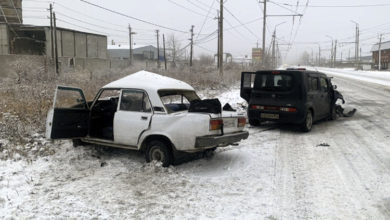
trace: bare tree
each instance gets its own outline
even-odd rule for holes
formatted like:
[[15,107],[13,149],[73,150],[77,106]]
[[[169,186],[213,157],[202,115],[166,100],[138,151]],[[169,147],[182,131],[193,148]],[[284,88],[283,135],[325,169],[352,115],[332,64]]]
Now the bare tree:
[[175,35],[174,34],[170,34],[168,37],[167,43],[168,51],[170,51],[170,55],[173,65],[176,66],[176,60],[177,62],[180,58],[181,51],[180,49],[181,45],[179,41]]

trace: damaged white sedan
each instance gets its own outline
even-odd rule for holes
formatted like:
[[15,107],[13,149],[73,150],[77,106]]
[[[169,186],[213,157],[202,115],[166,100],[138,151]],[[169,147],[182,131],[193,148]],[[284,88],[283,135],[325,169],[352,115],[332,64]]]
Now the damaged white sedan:
[[53,107],[48,114],[46,129],[46,137],[50,139],[72,139],[76,142],[85,143],[143,151],[147,162],[154,160],[163,162],[163,166],[171,165],[182,151],[187,153],[212,151],[217,147],[226,146],[240,141],[248,137],[248,132],[244,130],[246,119],[244,115],[231,111],[222,111],[218,100],[200,100],[193,87],[181,81],[145,71],[141,71],[110,83],[100,89],[95,99],[91,102],[87,102],[81,89],[62,86],[58,86],[55,95]]

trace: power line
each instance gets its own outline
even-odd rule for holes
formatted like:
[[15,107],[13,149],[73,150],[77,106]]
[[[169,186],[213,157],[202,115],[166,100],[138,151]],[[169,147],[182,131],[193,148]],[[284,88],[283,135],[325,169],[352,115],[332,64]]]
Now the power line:
[[184,31],[169,27],[161,25],[151,22],[141,19],[131,16],[115,11],[111,9],[109,9],[105,7],[92,3],[85,0],[80,0],[80,1],[93,6],[109,12],[125,17],[141,22],[154,26],[169,30],[182,33],[189,33],[186,31]]
[[209,15],[205,15],[193,10],[182,5],[172,0],[167,0],[173,4],[175,4],[175,5],[184,9],[198,15],[203,17],[205,16],[209,18],[211,18],[207,16]]
[[[377,7],[390,6],[390,4],[362,4],[358,5],[312,5],[308,6],[307,7],[316,8],[353,8],[370,7]],[[296,5],[292,5],[287,3],[280,3],[287,6],[295,7],[294,6]],[[304,5],[297,5],[297,7],[306,7],[306,6]]]
[[196,40],[200,37],[199,36],[203,29],[208,19],[208,17],[214,5],[215,1],[212,1],[212,3],[207,13],[207,15],[206,15],[200,30],[199,31],[197,35]]
[[256,39],[258,39],[258,36],[252,31],[243,23],[225,6],[223,6],[226,11],[236,20],[244,27],[246,27],[244,28],[248,30],[248,32],[249,32],[254,36],[255,36]]

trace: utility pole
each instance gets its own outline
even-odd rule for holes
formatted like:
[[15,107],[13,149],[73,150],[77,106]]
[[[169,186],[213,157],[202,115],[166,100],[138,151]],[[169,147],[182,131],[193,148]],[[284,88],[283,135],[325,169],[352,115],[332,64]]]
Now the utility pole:
[[318,65],[321,66],[321,47],[319,44],[319,58]]
[[334,58],[333,65],[333,69],[336,65],[336,62],[337,58],[336,60],[337,54],[337,40],[335,40],[334,51],[334,55],[333,60]]
[[263,68],[265,68],[265,52],[266,36],[266,27],[267,9],[266,11],[267,7],[267,0],[264,0],[264,4],[263,17],[263,37],[262,41],[263,39],[262,46],[262,60]]
[[191,45],[190,48],[190,67],[192,67],[193,63],[193,45],[194,29],[194,25],[192,25],[190,32],[191,32],[190,45]]
[[53,8],[51,3],[50,5],[50,9],[49,7],[50,13],[50,31],[51,47],[51,57],[53,61],[54,59],[54,41],[53,37],[54,39],[53,34]]
[[161,63],[160,65],[160,60],[159,57],[160,59],[160,55],[159,40],[159,30],[156,30],[157,40],[157,66],[159,70],[160,68]]
[[163,44],[164,56],[164,60],[165,70],[167,70],[167,63],[166,54],[165,39],[165,34],[163,34]]
[[218,31],[218,41],[217,45],[218,43],[217,48],[217,68],[220,69],[220,14],[218,9],[217,11]]
[[55,12],[53,12],[53,16],[54,32],[54,42],[55,58],[55,64],[56,74],[59,74],[59,68],[58,51],[58,44],[57,37],[56,20],[56,16]]
[[381,50],[382,38],[382,34],[380,34],[379,41],[378,56],[379,56],[378,59],[378,65],[379,63],[378,68],[379,72],[381,69]]
[[224,0],[220,0],[220,7],[219,24],[219,71],[221,78],[223,75],[223,58],[224,54],[223,45],[223,26],[224,16],[223,12],[224,12],[223,6]]
[[137,33],[133,32],[132,33],[132,29],[129,23],[129,64],[132,65],[133,65],[134,56],[133,55],[133,35]]
[[333,63],[334,49],[334,41],[332,40],[331,54],[330,67],[333,67]]
[[359,38],[359,24],[356,22],[351,20],[351,22],[355,23],[356,26],[355,31],[355,69],[358,70],[359,68],[359,43],[360,45]]
[[273,70],[276,66],[275,61],[276,57],[274,56],[276,56],[275,51],[275,44],[276,30],[274,30],[274,32],[272,36],[272,68]]

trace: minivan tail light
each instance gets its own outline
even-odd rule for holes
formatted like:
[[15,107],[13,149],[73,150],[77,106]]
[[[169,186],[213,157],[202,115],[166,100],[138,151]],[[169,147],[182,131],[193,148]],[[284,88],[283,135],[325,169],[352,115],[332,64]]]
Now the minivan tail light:
[[241,117],[239,118],[238,119],[238,127],[245,127],[246,123],[246,118],[245,117]]
[[251,105],[251,109],[253,109],[264,110],[264,106],[255,105]]
[[211,119],[210,122],[210,130],[219,130],[221,129],[223,124],[223,120],[221,119]]
[[281,106],[280,111],[289,112],[297,112],[297,109],[296,108],[286,107],[282,107]]

